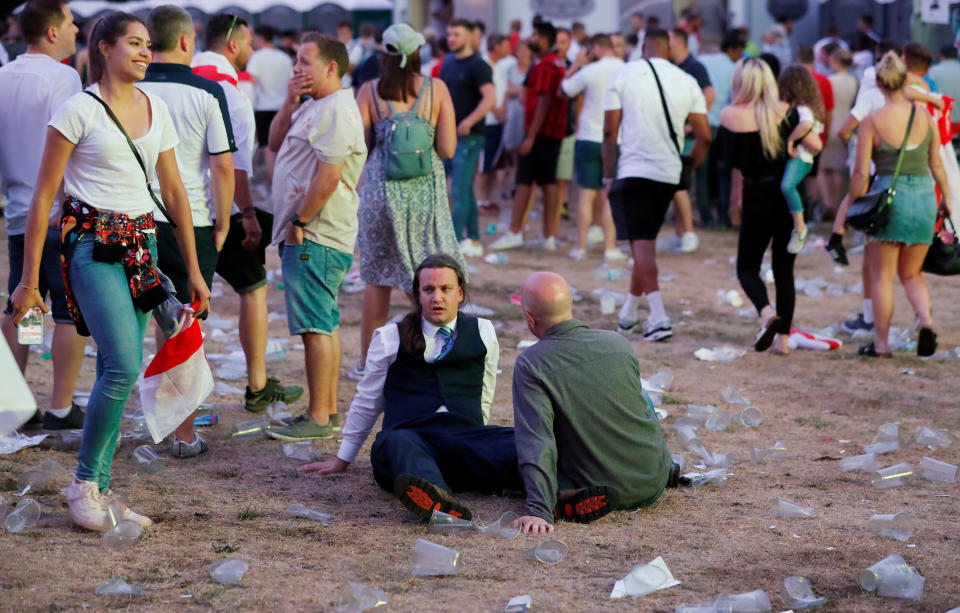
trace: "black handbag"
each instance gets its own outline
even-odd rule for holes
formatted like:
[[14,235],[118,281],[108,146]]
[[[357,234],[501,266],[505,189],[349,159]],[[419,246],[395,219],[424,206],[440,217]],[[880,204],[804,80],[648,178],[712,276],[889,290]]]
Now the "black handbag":
[[888,225],[892,211],[892,202],[896,192],[896,185],[914,120],[916,107],[912,106],[905,136],[901,145],[891,184],[888,189],[870,191],[856,199],[849,207],[847,212],[846,221],[850,226],[867,234],[875,234],[883,231]]
[[[957,241],[956,233],[951,219],[941,213],[938,218],[933,241],[922,266],[922,271],[938,275],[955,275],[960,274],[960,245]],[[941,235],[945,223],[954,239],[949,243],[945,242]]]
[[677,187],[678,191],[689,189],[692,183],[692,172],[693,170],[691,158],[684,156],[680,147],[677,141],[677,135],[672,122],[668,107],[658,75],[649,59],[646,60],[650,68],[656,81],[671,140],[676,148],[681,161],[682,167],[680,179]]

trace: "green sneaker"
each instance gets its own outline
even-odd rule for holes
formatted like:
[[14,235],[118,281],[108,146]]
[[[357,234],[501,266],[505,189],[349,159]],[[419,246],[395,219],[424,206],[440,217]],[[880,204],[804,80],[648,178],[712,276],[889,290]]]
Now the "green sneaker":
[[315,439],[328,439],[333,438],[333,429],[331,420],[324,424],[317,424],[307,412],[298,416],[291,421],[289,426],[281,427],[271,427],[265,430],[266,434],[270,437],[279,440],[292,442]]
[[244,409],[250,412],[257,413],[262,412],[272,403],[279,401],[289,404],[293,403],[301,397],[303,393],[303,388],[299,386],[282,386],[277,378],[272,377],[268,377],[266,384],[263,389],[252,393],[248,385],[246,388]]
[[[339,412],[333,414],[329,414],[329,418],[333,433],[334,432],[342,432],[342,425]],[[278,420],[289,426],[296,418],[291,416]]]

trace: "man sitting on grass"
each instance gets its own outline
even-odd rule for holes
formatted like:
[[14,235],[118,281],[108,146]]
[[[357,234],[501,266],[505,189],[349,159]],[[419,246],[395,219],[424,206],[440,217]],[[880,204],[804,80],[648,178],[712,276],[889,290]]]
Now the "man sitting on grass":
[[572,316],[572,296],[568,285],[559,274],[539,271],[528,276],[522,287],[522,306],[529,330],[541,340],[518,357],[513,375],[513,395],[518,462],[526,493],[526,515],[519,519],[524,532],[551,533],[556,518],[588,523],[614,510],[647,506],[658,500],[667,486],[676,487],[679,471],[665,445],[662,430],[648,395],[642,390],[638,362],[628,341],[616,332],[591,329]]
[[397,324],[385,325],[374,332],[364,371],[343,429],[343,439],[337,457],[298,468],[323,474],[342,472],[354,461],[382,410],[384,414],[382,429],[371,448],[371,461],[376,482],[384,489],[393,492],[407,508],[426,521],[437,510],[470,520],[471,512],[450,492],[466,490],[488,492],[521,489],[513,428],[486,425],[495,389],[499,347],[492,322],[459,313],[466,292],[465,277],[456,260],[444,253],[428,256],[415,271],[413,285],[416,309]]

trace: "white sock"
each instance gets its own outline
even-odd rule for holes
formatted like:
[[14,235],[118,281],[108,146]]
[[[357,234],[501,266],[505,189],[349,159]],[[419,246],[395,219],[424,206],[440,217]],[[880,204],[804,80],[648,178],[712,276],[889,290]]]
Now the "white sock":
[[66,418],[69,414],[71,410],[72,406],[68,406],[67,408],[59,409],[48,409],[47,412],[61,419]]
[[620,320],[626,322],[631,322],[637,320],[637,312],[640,301],[640,296],[636,296],[631,293],[628,293],[619,315]]
[[650,319],[653,321],[659,321],[668,318],[664,308],[660,291],[656,291],[645,294],[650,311]]
[[873,318],[872,299],[864,299],[863,304],[863,316],[864,322],[868,324],[872,324],[874,320]]

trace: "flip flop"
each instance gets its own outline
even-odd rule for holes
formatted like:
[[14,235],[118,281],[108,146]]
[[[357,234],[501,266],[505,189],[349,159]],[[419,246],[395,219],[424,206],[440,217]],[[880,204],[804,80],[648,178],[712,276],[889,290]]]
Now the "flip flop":
[[921,357],[927,357],[932,355],[936,352],[937,346],[937,335],[931,328],[923,327],[919,331],[917,346],[917,355]]
[[771,347],[775,336],[780,330],[782,326],[782,319],[776,315],[768,321],[766,326],[762,328],[756,338],[754,347],[757,352],[765,351]]
[[864,346],[859,347],[857,354],[864,357],[875,357],[892,358],[892,354],[890,352],[884,353],[878,353],[873,342],[869,344]]

